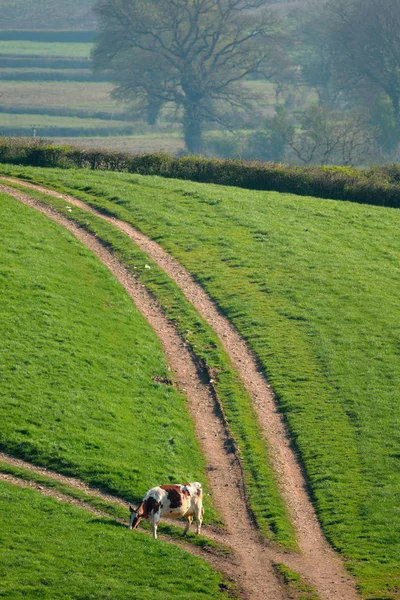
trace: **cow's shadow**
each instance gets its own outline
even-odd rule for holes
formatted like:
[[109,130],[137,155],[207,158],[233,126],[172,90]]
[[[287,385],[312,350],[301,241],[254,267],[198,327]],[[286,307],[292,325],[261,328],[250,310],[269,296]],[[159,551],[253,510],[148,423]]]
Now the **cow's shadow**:
[[91,519],[90,523],[99,524],[101,524],[112,527],[124,528],[124,529],[128,527],[128,521],[125,523],[112,519],[113,518],[109,519],[105,517],[100,517],[92,519]]

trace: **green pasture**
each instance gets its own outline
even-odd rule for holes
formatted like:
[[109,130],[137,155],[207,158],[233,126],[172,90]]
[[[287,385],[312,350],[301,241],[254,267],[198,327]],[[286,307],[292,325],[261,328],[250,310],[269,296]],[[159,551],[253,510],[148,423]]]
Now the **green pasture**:
[[11,80],[12,75],[18,75],[23,82],[25,77],[26,78],[37,76],[39,80],[43,76],[48,76],[50,81],[52,77],[56,78],[60,74],[72,78],[75,76],[85,76],[90,83],[92,73],[89,68],[66,68],[58,69],[43,67],[43,68],[34,66],[32,67],[12,67],[0,68],[0,79],[7,80]]
[[[73,209],[62,199],[52,197],[31,189],[28,194],[38,198],[97,237],[105,246],[109,247],[132,274],[144,284],[157,299],[168,318],[175,323],[182,338],[188,345],[198,364],[202,365],[214,378],[218,398],[222,406],[241,459],[246,482],[246,489],[251,509],[258,524],[265,537],[273,540],[288,548],[297,549],[293,528],[277,488],[275,478],[269,463],[268,449],[252,409],[250,398],[214,332],[201,318],[179,289],[162,270],[126,236],[101,219],[75,207]],[[150,268],[143,268],[146,263]]]
[[20,174],[55,188],[65,190],[131,222],[160,243],[190,270],[246,339],[268,377],[285,417],[306,472],[317,511],[325,532],[334,547],[348,559],[348,567],[356,576],[365,599],[400,598],[400,477],[399,473],[400,375],[400,243],[398,235],[400,214],[397,210],[268,192],[258,192],[151,177],[72,170],[29,169],[2,167],[4,172]]
[[89,43],[76,43],[41,42],[17,40],[13,41],[0,40],[0,54],[9,54],[21,56],[23,55],[38,56],[85,58],[89,58],[93,45]]
[[43,496],[32,490],[22,489],[0,482],[0,597],[16,600],[26,598],[78,600],[91,599],[147,600],[151,598],[162,600],[168,597],[184,600],[220,599],[227,597],[223,591],[226,587],[220,575],[213,571],[205,561],[192,556],[181,549],[152,538],[138,531],[133,533],[110,518],[99,518],[74,507]]
[[[149,487],[164,482],[199,480],[207,485],[203,460],[186,406],[186,398],[170,383],[157,383],[171,378],[157,337],[125,292],[103,265],[68,232],[42,215],[5,195],[1,195],[1,271],[2,317],[0,327],[0,394],[2,398],[0,409],[0,446],[3,451],[67,474],[75,474],[85,481],[131,500],[140,499]],[[207,505],[206,514],[211,521],[216,517],[212,508]]]

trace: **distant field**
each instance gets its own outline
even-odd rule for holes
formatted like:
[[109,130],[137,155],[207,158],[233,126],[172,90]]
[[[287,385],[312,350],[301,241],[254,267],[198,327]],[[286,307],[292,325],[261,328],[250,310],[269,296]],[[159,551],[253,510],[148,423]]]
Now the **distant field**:
[[163,136],[158,133],[153,135],[121,136],[96,137],[62,138],[54,138],[54,143],[59,144],[69,144],[87,149],[102,149],[134,153],[150,153],[163,150],[165,152],[174,154],[184,149],[184,143],[182,139],[175,134],[166,134]]
[[[2,117],[0,121],[1,135],[29,137],[32,133],[31,125],[36,125],[35,135],[47,138],[58,138],[77,139],[79,146],[109,149],[132,152],[150,152],[163,150],[175,154],[184,149],[179,123],[174,123],[174,113],[164,114],[159,125],[150,128],[143,119],[140,124],[126,121],[121,125],[110,123],[114,114],[116,119],[128,110],[127,106],[110,98],[113,85],[107,82],[105,74],[93,74],[91,69],[90,54],[93,44],[72,42],[66,43],[0,39],[0,71],[1,93],[0,100]],[[257,109],[263,116],[273,115],[275,102],[275,85],[264,81],[249,81],[243,84],[257,96]],[[18,111],[27,115],[35,115],[34,121],[28,116],[24,119],[11,116]],[[149,138],[132,139],[131,134],[148,134]],[[80,122],[63,122],[63,118],[79,118]],[[88,120],[98,118],[105,121],[104,125]],[[164,136],[170,130],[171,136]],[[178,130],[180,139],[175,135]],[[120,139],[119,130],[124,139]],[[106,137],[101,136],[104,130]],[[56,114],[58,108],[61,114]]]
[[[346,556],[366,598],[400,598],[400,489],[399,462],[400,384],[399,338],[400,308],[400,245],[397,233],[400,226],[400,211],[275,193],[264,193],[150,177],[70,170],[24,169],[34,180],[67,190],[131,222],[160,243],[183,263],[206,289],[247,340],[268,376],[286,417],[306,470],[316,507],[326,534],[334,546]],[[20,169],[4,167],[6,171],[18,173]]]
[[88,599],[108,600],[113,597],[122,600],[163,600],[168,596],[178,600],[222,600],[227,597],[221,590],[221,576],[212,570],[205,561],[192,556],[181,549],[152,538],[138,531],[133,535],[128,529],[111,519],[99,518],[82,510],[43,496],[32,490],[22,489],[0,482],[0,522],[2,542],[0,550],[1,596],[15,600],[26,598],[39,598],[43,600],[79,600]]
[[[1,450],[68,474],[75,474],[85,481],[109,490],[132,501],[140,499],[146,490],[161,481],[206,480],[204,464],[184,398],[169,381],[170,377],[158,338],[122,288],[105,267],[68,232],[48,219],[5,195],[1,195],[1,262],[0,282],[2,298],[0,381],[1,406],[0,410]],[[207,516],[213,518],[212,508],[207,508]]]
[[33,123],[39,127],[53,127],[76,128],[83,127],[101,129],[112,127],[117,128],[123,128],[130,124],[125,121],[93,119],[89,118],[63,117],[58,117],[45,115],[15,114],[0,113],[0,128],[5,126],[14,127],[30,127]]
[[30,80],[35,76],[39,81],[42,76],[46,76],[50,79],[52,78],[57,79],[57,76],[62,75],[66,78],[69,77],[72,81],[74,76],[85,76],[86,81],[90,81],[91,75],[91,71],[88,69],[61,69],[41,68],[34,67],[30,68],[0,68],[0,79],[12,79],[12,77],[17,78],[17,77],[21,80]]
[[43,107],[43,113],[46,114],[46,107],[66,107],[78,109],[97,110],[101,110],[118,113],[124,110],[124,106],[109,97],[112,87],[110,83],[81,83],[59,82],[2,82],[1,87],[1,95],[0,99],[2,105],[20,106],[29,107]]
[[89,58],[93,44],[85,43],[68,43],[46,42],[16,41],[8,41],[0,40],[0,54],[6,54],[19,55],[63,57],[82,58]]
[[96,24],[94,16],[91,10],[96,0],[2,0],[2,16],[1,27],[5,29],[62,29],[71,30],[94,29]]
[[103,81],[109,81],[109,77],[105,75],[99,74],[94,75],[90,69],[64,69],[38,68],[34,67],[32,68],[22,69],[8,68],[0,69],[0,81],[46,81],[59,82],[57,81],[85,82],[89,83]]

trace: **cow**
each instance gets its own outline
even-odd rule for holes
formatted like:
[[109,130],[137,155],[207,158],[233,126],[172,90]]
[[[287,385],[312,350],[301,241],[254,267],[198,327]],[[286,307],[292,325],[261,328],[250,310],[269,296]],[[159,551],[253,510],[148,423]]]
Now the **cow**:
[[157,529],[161,516],[177,519],[184,517],[187,521],[183,534],[186,535],[193,520],[194,515],[196,519],[196,533],[200,535],[204,511],[202,503],[202,486],[198,481],[193,483],[164,485],[152,488],[147,492],[139,506],[136,509],[129,505],[130,513],[129,529],[136,529],[142,519],[146,519],[152,524],[153,530],[153,537],[157,540]]

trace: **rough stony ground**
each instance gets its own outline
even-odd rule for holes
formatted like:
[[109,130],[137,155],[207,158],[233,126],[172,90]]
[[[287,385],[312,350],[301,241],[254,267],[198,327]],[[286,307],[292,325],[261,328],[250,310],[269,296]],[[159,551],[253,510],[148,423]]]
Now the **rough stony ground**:
[[351,600],[359,598],[353,582],[340,559],[324,538],[308,495],[301,468],[290,446],[290,440],[270,388],[246,344],[229,322],[220,314],[212,301],[186,270],[155,243],[126,223],[104,216],[77,199],[23,182],[17,182],[63,199],[108,221],[131,237],[179,285],[186,296],[217,333],[252,397],[264,432],[272,452],[272,458],[282,492],[295,525],[300,553],[282,552],[263,543],[247,511],[240,467],[234,454],[227,454],[225,447],[227,433],[216,414],[212,391],[199,375],[186,347],[151,296],[127,271],[120,263],[91,236],[75,226],[68,220],[15,189],[0,186],[2,190],[43,212],[67,228],[103,261],[127,290],[138,308],[145,316],[161,340],[169,364],[187,395],[199,438],[208,464],[209,479],[215,503],[226,524],[227,533],[221,536],[221,542],[233,548],[236,563],[234,574],[244,591],[246,597],[256,600],[260,598],[285,598],[285,592],[277,581],[271,566],[272,562],[281,562],[302,574],[309,583],[315,587],[322,600]]

